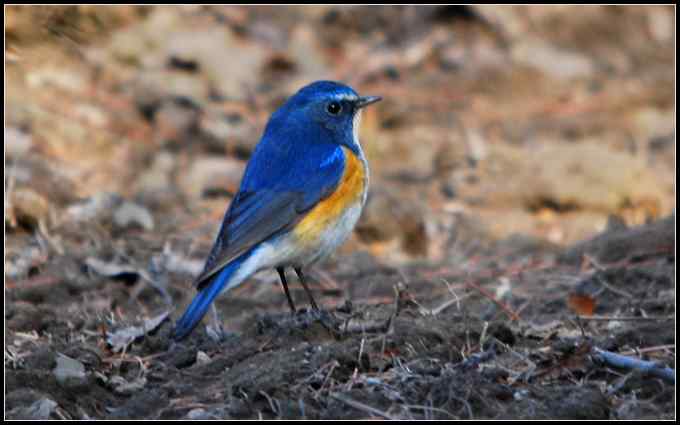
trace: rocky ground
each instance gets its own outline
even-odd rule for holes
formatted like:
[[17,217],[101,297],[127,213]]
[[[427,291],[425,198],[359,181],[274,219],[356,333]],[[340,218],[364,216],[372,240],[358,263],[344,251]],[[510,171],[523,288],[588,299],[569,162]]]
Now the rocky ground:
[[[193,418],[436,418],[674,419],[675,413],[674,373],[675,363],[675,204],[674,9],[666,7],[166,7],[15,7],[6,8],[5,191],[5,418]],[[364,116],[361,138],[371,164],[371,194],[356,232],[334,257],[310,271],[312,289],[325,311],[290,314],[275,273],[264,272],[217,302],[222,331],[208,319],[187,340],[171,344],[168,331],[194,293],[189,283],[202,266],[222,215],[269,114],[298,87],[323,77],[348,82],[360,92],[385,98]],[[648,371],[613,364],[607,352],[657,363]],[[305,293],[293,280],[292,295],[303,306]]]

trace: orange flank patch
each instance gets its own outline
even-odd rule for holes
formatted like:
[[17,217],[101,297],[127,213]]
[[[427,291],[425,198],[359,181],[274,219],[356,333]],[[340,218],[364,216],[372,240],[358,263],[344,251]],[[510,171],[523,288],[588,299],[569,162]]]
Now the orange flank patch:
[[344,211],[355,203],[359,201],[363,193],[365,181],[365,171],[362,161],[350,150],[343,147],[345,158],[345,170],[338,186],[332,194],[317,204],[298,224],[294,229],[294,233],[303,241],[313,241],[317,239],[322,232],[329,225],[339,218]]

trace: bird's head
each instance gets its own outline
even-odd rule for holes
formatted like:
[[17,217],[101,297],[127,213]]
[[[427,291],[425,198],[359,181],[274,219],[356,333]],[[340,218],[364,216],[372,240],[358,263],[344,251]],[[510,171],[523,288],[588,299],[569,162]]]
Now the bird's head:
[[357,133],[359,129],[361,109],[382,99],[377,96],[360,96],[349,86],[331,81],[318,81],[302,88],[272,115],[272,122],[290,128],[315,130],[313,134],[320,134],[324,139],[329,138],[331,142],[343,145],[356,152],[359,150]]

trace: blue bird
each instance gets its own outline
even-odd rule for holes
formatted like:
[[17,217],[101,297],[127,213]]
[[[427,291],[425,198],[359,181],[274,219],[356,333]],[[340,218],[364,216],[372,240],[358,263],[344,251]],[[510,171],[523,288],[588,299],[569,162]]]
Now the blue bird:
[[360,97],[351,87],[333,81],[317,81],[301,89],[272,114],[247,166],[238,191],[226,212],[220,229],[202,272],[195,281],[198,292],[173,330],[173,339],[179,340],[189,335],[205,314],[213,300],[223,291],[233,289],[260,270],[273,268],[277,270],[291,309],[295,313],[295,307],[289,292],[285,275],[285,267],[294,268],[314,309],[318,308],[305,281],[303,269],[325,258],[347,239],[356,224],[366,200],[369,174],[368,164],[358,139],[358,133],[362,108],[380,100],[377,96]]

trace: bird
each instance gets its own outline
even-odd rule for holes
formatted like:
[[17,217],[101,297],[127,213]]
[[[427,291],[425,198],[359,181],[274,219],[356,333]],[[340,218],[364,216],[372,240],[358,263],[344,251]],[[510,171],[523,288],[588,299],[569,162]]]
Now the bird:
[[294,269],[314,311],[318,307],[307,284],[303,270],[326,258],[348,238],[357,222],[367,198],[369,178],[369,166],[358,137],[362,109],[383,99],[379,96],[361,96],[349,86],[336,81],[316,81],[300,89],[290,97],[270,116],[263,133],[247,164],[238,189],[226,211],[216,238],[202,271],[194,282],[198,292],[174,327],[171,337],[177,341],[187,337],[199,323],[217,296],[240,285],[256,272],[267,269],[276,269],[291,311],[297,312],[289,291],[285,273],[286,267]]

